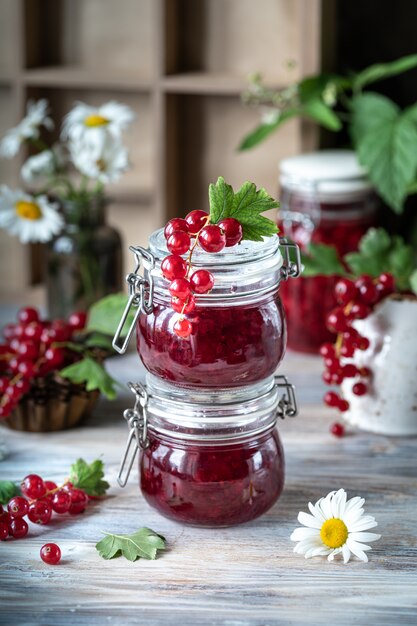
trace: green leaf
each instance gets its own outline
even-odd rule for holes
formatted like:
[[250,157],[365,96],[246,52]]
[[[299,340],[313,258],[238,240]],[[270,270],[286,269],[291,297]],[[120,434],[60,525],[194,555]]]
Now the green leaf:
[[89,357],[85,358],[73,364],[66,367],[59,372],[62,377],[67,379],[76,384],[85,384],[87,391],[99,390],[102,393],[109,399],[114,399],[117,394],[114,386],[116,382],[106,371],[103,366]]
[[388,266],[389,270],[394,276],[398,287],[403,290],[408,290],[410,287],[410,279],[415,268],[414,252],[412,246],[405,244],[402,238],[396,235],[393,239],[393,244],[388,257]]
[[316,98],[304,104],[301,109],[301,114],[310,118],[321,125],[325,128],[332,131],[339,131],[342,127],[342,123],[334,111],[330,107],[325,104],[321,98]]
[[398,117],[400,111],[397,105],[389,99],[377,93],[370,92],[353,97],[350,104],[352,114],[350,131],[352,139],[355,145],[362,139],[365,134],[374,128],[394,120]]
[[83,490],[90,496],[98,497],[104,495],[110,486],[107,481],[103,480],[104,474],[104,466],[102,461],[98,458],[89,465],[84,459],[80,458],[71,466],[69,480],[75,487]]
[[417,130],[413,122],[403,115],[392,120],[376,125],[359,139],[357,149],[359,160],[368,171],[371,180],[379,193],[389,206],[399,213],[402,212],[404,201],[407,195],[407,189],[415,177],[417,165]]
[[360,90],[365,86],[378,81],[407,71],[417,66],[417,54],[413,54],[389,63],[372,65],[359,73],[353,78],[353,90]]
[[[125,294],[119,293],[109,295],[95,303],[89,310],[88,318],[86,327],[86,331],[90,332],[95,331],[113,337],[121,318],[127,302],[128,298]],[[122,336],[125,336],[134,316],[134,311],[131,311],[124,326]]]
[[233,189],[230,185],[226,183],[223,177],[219,177],[216,184],[210,183],[209,188],[210,218],[211,223],[217,223],[222,219],[229,216],[231,208],[233,207],[233,202],[234,194]]
[[111,351],[112,349],[112,340],[108,335],[104,335],[100,333],[96,333],[94,332],[85,339],[84,346],[92,348],[100,348]]
[[303,277],[308,277],[320,275],[346,275],[346,272],[339,258],[336,248],[325,244],[316,244],[310,243],[308,247],[308,254],[302,254],[302,262],[304,266]]
[[409,279],[410,286],[412,291],[417,295],[417,269],[415,269],[411,275]]
[[16,484],[11,481],[5,480],[0,480],[0,504],[7,504],[11,498],[21,493],[19,488]]
[[279,112],[279,116],[276,121],[269,123],[262,123],[252,131],[244,137],[238,147],[239,151],[247,150],[254,147],[263,141],[268,137],[284,123],[290,119],[300,114],[300,110],[296,108],[292,108],[281,112]]
[[128,560],[133,562],[140,558],[144,558],[152,561],[156,558],[158,550],[164,550],[166,545],[165,539],[150,529],[146,528],[142,528],[130,535],[122,534],[103,533],[107,536],[96,544],[96,548],[102,558],[107,559],[111,559],[122,555]]

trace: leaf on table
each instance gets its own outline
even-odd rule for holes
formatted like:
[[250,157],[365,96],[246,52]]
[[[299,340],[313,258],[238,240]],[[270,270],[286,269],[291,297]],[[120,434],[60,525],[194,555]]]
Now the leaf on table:
[[19,488],[16,484],[11,481],[5,480],[0,480],[0,504],[7,504],[11,498],[21,493]]
[[305,277],[309,277],[321,275],[345,275],[346,272],[339,258],[336,247],[324,244],[318,244],[310,243],[308,249],[307,254],[302,254],[302,263],[304,267],[302,275]]
[[98,497],[104,495],[110,486],[108,482],[104,478],[104,464],[99,458],[89,464],[84,459],[80,458],[71,466],[69,480],[75,487],[84,490],[89,496]]
[[62,369],[59,373],[62,377],[67,379],[76,384],[85,384],[87,391],[98,390],[111,400],[115,398],[117,394],[115,387],[117,383],[107,372],[101,364],[89,357],[86,357],[81,360]]
[[[93,305],[89,310],[86,331],[90,332],[94,331],[106,335],[113,337],[127,303],[128,297],[122,293],[112,294],[103,298]],[[124,338],[130,325],[132,323],[135,311],[130,311],[122,332]]]
[[107,559],[111,559],[119,556],[123,556],[130,561],[135,561],[140,558],[151,560],[156,558],[158,550],[163,550],[166,546],[165,539],[150,529],[146,528],[142,528],[130,535],[122,534],[103,533],[107,536],[96,544],[96,548],[102,558]]

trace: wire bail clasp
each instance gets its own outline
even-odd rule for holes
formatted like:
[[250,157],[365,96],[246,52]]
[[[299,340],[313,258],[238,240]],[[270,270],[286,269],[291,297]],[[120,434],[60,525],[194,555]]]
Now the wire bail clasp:
[[[152,272],[155,266],[155,258],[149,251],[139,246],[128,248],[134,253],[136,264],[134,272],[129,273],[126,278],[129,288],[129,298],[115,333],[112,343],[114,350],[121,354],[125,352],[135,327],[140,312],[147,314],[151,313],[153,309],[153,296],[154,288]],[[125,338],[121,346],[118,341],[122,338],[123,330],[129,315],[132,308],[136,308],[136,311],[130,324]],[[139,273],[142,265],[143,267],[143,277]]]
[[295,393],[295,386],[288,382],[287,376],[282,375],[278,375],[274,377],[275,379],[275,386],[285,391],[278,402],[277,411],[277,416],[283,419],[286,417],[295,417],[298,413],[298,408]]
[[[299,246],[295,243],[290,242],[285,238],[280,238],[280,247],[283,251],[284,262],[281,268],[281,274],[283,279],[286,280],[289,278],[295,278],[299,277],[303,269],[301,261],[301,256]],[[296,257],[292,260],[291,256]]]
[[123,457],[120,466],[117,478],[118,484],[122,487],[126,486],[137,453],[140,448],[144,449],[149,446],[148,433],[147,412],[148,394],[145,386],[139,383],[133,383],[129,382],[128,386],[135,395],[135,403],[133,409],[127,409],[123,412],[123,416],[126,420],[130,429]]

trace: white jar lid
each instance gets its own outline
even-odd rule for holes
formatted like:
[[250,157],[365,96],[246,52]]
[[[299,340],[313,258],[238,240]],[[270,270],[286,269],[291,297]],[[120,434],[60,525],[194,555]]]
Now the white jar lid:
[[354,199],[372,190],[373,186],[367,178],[366,171],[358,162],[355,152],[350,150],[325,150],[309,153],[285,159],[280,164],[280,182],[282,186],[294,190],[301,195],[309,196],[316,191],[319,200],[337,202]]

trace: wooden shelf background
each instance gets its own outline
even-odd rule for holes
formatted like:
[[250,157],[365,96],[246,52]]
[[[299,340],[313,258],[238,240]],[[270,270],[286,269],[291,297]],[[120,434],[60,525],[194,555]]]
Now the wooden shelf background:
[[[138,117],[127,137],[133,168],[115,185],[107,187],[110,199],[109,222],[119,228],[124,238],[126,270],[131,266],[127,246],[134,244],[146,245],[148,235],[170,217],[195,208],[207,208],[207,186],[221,174],[236,187],[247,178],[277,194],[278,189],[278,164],[281,158],[315,147],[317,138],[313,130],[301,121],[293,121],[260,147],[243,155],[236,152],[241,137],[257,123],[259,112],[241,105],[240,95],[251,73],[259,71],[271,86],[281,86],[320,69],[323,0],[207,0],[16,0],[2,0],[0,6],[0,135],[17,123],[23,114],[27,98],[49,98],[57,125],[78,99],[96,106],[111,99],[123,102],[132,107]],[[39,278],[31,270],[31,250],[0,231],[0,291],[4,294],[27,288]],[[0,183],[20,187],[19,172],[24,156],[23,152],[17,160],[0,162]]]

